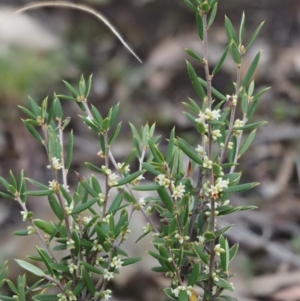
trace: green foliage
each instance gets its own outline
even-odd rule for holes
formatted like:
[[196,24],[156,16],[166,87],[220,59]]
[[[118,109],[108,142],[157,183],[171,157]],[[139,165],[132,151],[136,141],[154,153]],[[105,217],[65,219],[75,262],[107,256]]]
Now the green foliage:
[[[244,210],[253,210],[254,206],[234,206],[230,204],[230,196],[255,187],[258,183],[240,183],[241,173],[234,172],[239,159],[249,148],[262,121],[247,123],[256,109],[260,98],[268,89],[254,93],[255,87],[254,80],[248,85],[258,65],[260,52],[254,58],[243,79],[240,71],[243,66],[243,55],[259,32],[261,24],[244,47],[245,17],[243,13],[238,35],[229,19],[225,16],[225,28],[228,38],[228,45],[211,73],[206,50],[201,57],[189,49],[185,51],[205,69],[206,78],[199,78],[196,72],[197,68],[187,62],[188,74],[199,99],[183,103],[187,110],[184,114],[194,127],[195,139],[198,145],[189,143],[177,135],[174,127],[169,135],[166,154],[160,146],[160,137],[155,135],[155,125],[146,124],[139,129],[130,123],[132,134],[132,149],[123,162],[116,162],[111,146],[117,140],[122,124],[116,122],[120,107],[119,103],[111,108],[106,116],[88,102],[93,76],[86,79],[82,75],[76,88],[64,80],[68,94],[54,95],[52,102],[46,98],[40,103],[29,97],[27,107],[19,107],[29,118],[23,121],[30,134],[44,147],[50,163],[48,167],[52,172],[53,179],[46,185],[36,180],[24,177],[23,170],[17,178],[11,171],[8,180],[0,179],[6,191],[0,194],[8,199],[17,201],[21,205],[23,220],[32,224],[26,229],[15,231],[17,236],[37,235],[43,244],[43,248],[37,247],[37,255],[29,257],[32,262],[16,260],[22,268],[38,277],[37,282],[31,287],[27,286],[25,276],[19,276],[16,285],[7,278],[7,264],[0,265],[0,287],[6,283],[18,300],[25,301],[28,293],[34,291],[34,300],[75,300],[79,295],[81,300],[107,300],[112,292],[106,287],[116,273],[121,273],[124,266],[133,264],[143,258],[129,256],[120,246],[126,240],[133,211],[143,214],[147,221],[139,240],[151,233],[154,250],[147,253],[159,262],[152,270],[170,276],[170,285],[163,290],[169,298],[180,301],[191,300],[196,296],[193,286],[204,288],[203,301],[230,299],[224,292],[234,290],[230,282],[230,263],[238,250],[238,245],[230,247],[225,235],[232,225],[216,230],[216,219],[220,216]],[[73,194],[68,190],[68,173],[72,166],[74,139],[72,129],[69,129],[70,119],[64,117],[61,100],[73,101],[82,111],[81,121],[99,138],[101,164],[84,163],[98,176],[92,175],[87,179],[77,172],[78,184]],[[218,1],[183,0],[195,12],[198,34],[206,49],[208,45],[207,33],[216,16]],[[213,77],[220,69],[229,51],[232,56],[237,73],[234,96],[226,96],[212,86]],[[27,208],[27,195],[38,199],[46,196],[56,219],[51,221],[37,219]],[[242,120],[235,118],[236,109],[240,106],[243,116]],[[139,163],[137,170],[131,171],[133,159]],[[145,174],[149,174],[153,180],[149,183],[143,181]],[[33,184],[37,190],[27,190],[26,182]],[[153,221],[153,212],[160,216],[161,222]],[[1,300],[16,300],[12,297],[0,296]],[[246,129],[251,131],[243,141],[243,133]],[[143,191],[144,198],[137,197],[136,191]],[[184,166],[184,157],[188,158],[188,166]],[[65,250],[62,258],[60,250]]]

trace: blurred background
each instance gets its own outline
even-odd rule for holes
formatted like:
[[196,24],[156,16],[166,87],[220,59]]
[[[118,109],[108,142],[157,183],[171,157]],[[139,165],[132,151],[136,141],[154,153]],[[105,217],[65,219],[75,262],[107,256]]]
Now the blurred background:
[[[14,16],[0,26],[0,176],[7,177],[10,169],[17,173],[24,168],[26,176],[48,183],[48,179],[45,173],[46,158],[42,148],[26,131],[21,120],[24,116],[16,105],[26,105],[28,94],[39,102],[47,96],[52,99],[54,91],[59,94],[67,93],[61,79],[77,84],[82,73],[86,78],[93,73],[93,85],[89,102],[96,106],[104,116],[110,107],[120,102],[120,118],[123,122],[122,133],[114,149],[115,156],[121,161],[127,155],[131,145],[128,121],[139,127],[147,122],[157,124],[157,134],[162,135],[162,148],[171,128],[176,125],[177,133],[192,143],[195,136],[191,124],[184,116],[182,103],[189,97],[197,99],[186,70],[186,59],[190,60],[183,49],[187,47],[201,54],[202,46],[197,37],[194,13],[186,7],[182,0],[81,0],[74,3],[87,5],[102,13],[112,22],[143,61],[142,65],[126,50],[112,33],[95,17],[79,11],[60,8],[45,8]],[[227,233],[230,243],[240,242],[240,252],[233,265],[233,271],[239,276],[232,278],[236,289],[234,296],[241,300],[300,300],[300,194],[299,183],[300,161],[300,0],[264,0],[258,1],[228,0],[220,1],[217,18],[209,33],[210,63],[213,67],[226,46],[227,40],[224,28],[224,14],[238,27],[243,10],[246,15],[246,41],[261,21],[266,21],[261,33],[244,58],[244,68],[248,67],[257,52],[262,49],[261,61],[255,75],[256,89],[271,86],[271,90],[262,97],[253,121],[267,120],[269,124],[259,129],[252,147],[241,160],[237,170],[243,171],[243,181],[259,181],[261,185],[245,194],[233,196],[233,204],[253,204],[258,206],[257,210],[219,218],[219,227],[234,223],[234,227]],[[138,244],[128,243],[128,253],[132,255],[142,254],[145,258],[138,266],[138,270],[127,269],[113,284],[115,292],[113,300],[152,301],[165,298],[159,288],[168,284],[163,277],[149,272],[153,261],[144,253],[150,243],[145,239]],[[0,261],[10,258],[22,258],[27,254],[35,252],[34,247],[38,242],[34,236],[15,239],[11,233],[17,229],[25,228],[17,204],[0,198]],[[64,101],[66,115],[71,117],[76,139],[73,169],[83,173],[81,162],[88,161],[97,164],[98,141],[96,136],[86,130],[82,123],[76,116],[80,113],[76,105]],[[232,94],[234,90],[232,83],[235,79],[235,67],[229,56],[212,84],[224,94]],[[22,0],[2,1],[0,3],[0,22],[17,7],[33,2]],[[48,205],[42,201],[29,202],[30,210],[37,210],[37,217],[49,217]],[[10,276],[15,278],[19,270],[11,262]],[[201,66],[193,62],[199,75],[204,75]],[[140,229],[144,221],[138,216],[135,221]],[[70,172],[70,184],[76,184],[75,176]]]

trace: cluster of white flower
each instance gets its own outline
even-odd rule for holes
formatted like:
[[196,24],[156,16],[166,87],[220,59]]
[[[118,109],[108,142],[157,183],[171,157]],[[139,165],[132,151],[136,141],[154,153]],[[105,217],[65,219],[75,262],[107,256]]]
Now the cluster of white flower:
[[47,168],[49,169],[53,168],[54,170],[58,170],[62,168],[62,164],[59,161],[61,160],[55,157],[54,157],[50,159],[51,163],[51,165],[48,165]]
[[215,255],[220,256],[220,253],[224,253],[225,251],[223,248],[222,249],[220,244],[216,244],[218,245],[215,245],[214,249]]
[[145,198],[144,197],[140,197],[138,201],[138,204],[140,207],[144,207],[146,205],[145,200]]
[[97,264],[95,265],[100,265],[101,263],[105,261],[105,259],[101,256],[99,257],[97,257],[95,263]]
[[104,269],[104,276],[103,274],[104,279],[108,280],[109,282],[109,280],[114,278],[113,272],[109,272],[108,269]]
[[106,223],[110,223],[109,222],[111,215],[112,214],[107,214],[102,220],[102,222]]
[[119,176],[114,173],[112,173],[111,169],[110,169],[103,165],[102,167],[101,165],[101,167],[103,171],[108,177],[108,185],[111,187],[117,185],[116,177],[117,179],[118,177]]
[[112,291],[108,289],[102,292],[104,300],[105,301],[106,301],[111,298]]
[[180,183],[179,185],[175,187],[174,185],[173,190],[172,198],[173,196],[176,201],[178,197],[179,198],[181,199],[183,197],[185,190],[185,189],[184,185]]
[[119,256],[115,256],[114,258],[113,256],[112,262],[110,264],[111,267],[116,267],[114,268],[118,269],[122,267],[122,263],[123,263],[120,258]]
[[66,244],[67,245],[67,249],[74,249],[75,247],[75,243],[73,239],[69,239]]
[[100,203],[104,203],[105,199],[105,195],[103,193],[99,193],[99,195],[98,195]]
[[198,145],[196,149],[195,149],[200,157],[203,157],[206,153],[204,149],[201,145]]
[[238,119],[236,119],[233,126],[234,131],[236,135],[239,135],[241,132],[241,130],[237,130],[236,128],[244,126],[244,122],[242,120]]
[[178,240],[180,244],[183,244],[184,242],[189,240],[191,238],[188,236],[184,236],[184,237],[177,233],[174,237]]
[[49,181],[49,189],[54,191],[58,191],[59,189],[59,183],[58,185],[57,181],[53,180],[54,181]]
[[28,235],[32,234],[36,232],[34,227],[32,226],[28,226],[27,229]]
[[96,238],[93,242],[92,252],[93,251],[101,252],[103,249],[101,245],[99,244],[97,239]]
[[190,286],[187,287],[183,286],[179,286],[176,288],[171,290],[173,294],[177,297],[179,296],[180,291],[186,291],[188,296],[190,297],[192,294],[192,287]]
[[156,178],[157,180],[159,185],[168,188],[171,182],[166,176],[167,175],[161,174],[159,174]]
[[212,167],[213,163],[211,160],[209,160],[208,156],[204,156],[203,163],[203,167],[209,169],[213,168]]
[[64,210],[67,215],[71,215],[74,208],[74,205],[72,204],[71,203],[69,207],[67,203],[66,203],[64,207]]
[[142,227],[143,233],[148,233],[152,231],[152,227],[149,222],[148,224],[147,222],[146,226],[144,226]]
[[68,265],[69,271],[71,274],[77,269],[79,268],[73,263],[71,263]]
[[231,95],[233,96],[227,95],[226,94],[227,101],[228,101],[232,100],[232,104],[230,105],[235,106],[237,105],[237,95]]
[[214,199],[217,199],[219,197],[219,193],[223,191],[223,189],[225,189],[227,188],[229,184],[229,180],[223,180],[221,177],[217,179],[215,185],[211,185],[209,189],[208,187],[208,192],[210,193],[210,197]]
[[91,216],[87,217],[86,216],[82,218],[82,221],[83,225],[86,225],[91,221],[92,217]]
[[74,295],[72,291],[66,291],[68,292],[58,294],[57,297],[59,298],[58,301],[76,301],[77,299],[75,295]]
[[[231,142],[228,142],[227,148],[229,149],[233,149],[233,142],[229,141]],[[223,150],[225,146],[225,144],[224,143],[220,143],[220,146]]]
[[222,137],[221,133],[219,129],[215,130],[213,130],[212,133],[212,137],[213,141],[217,140],[218,137]]
[[205,240],[204,236],[197,236],[198,241],[198,245],[203,245],[205,241]]
[[118,170],[121,172],[126,172],[126,173],[130,171],[129,165],[126,165],[125,167],[125,163],[117,163]]
[[23,221],[26,221],[28,216],[28,214],[29,212],[22,211],[20,212],[23,218]]
[[211,110],[208,108],[206,108],[204,112],[200,111],[199,116],[199,118],[195,119],[196,122],[201,123],[205,123],[206,120],[210,121],[217,120],[221,117],[219,109],[215,110]]

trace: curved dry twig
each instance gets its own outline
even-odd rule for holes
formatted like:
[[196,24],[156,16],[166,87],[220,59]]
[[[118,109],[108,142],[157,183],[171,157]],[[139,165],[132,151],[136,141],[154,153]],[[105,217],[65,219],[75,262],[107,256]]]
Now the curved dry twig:
[[66,7],[68,8],[80,10],[89,13],[93,15],[102,21],[115,35],[121,42],[132,54],[138,61],[142,63],[141,59],[137,56],[130,46],[127,44],[118,31],[111,23],[103,14],[96,11],[95,10],[83,5],[75,4],[70,2],[64,1],[52,2],[54,1],[49,1],[47,2],[37,2],[26,5],[21,7],[15,11],[10,14],[0,22],[0,25],[6,21],[13,16],[28,10],[31,10],[43,7]]

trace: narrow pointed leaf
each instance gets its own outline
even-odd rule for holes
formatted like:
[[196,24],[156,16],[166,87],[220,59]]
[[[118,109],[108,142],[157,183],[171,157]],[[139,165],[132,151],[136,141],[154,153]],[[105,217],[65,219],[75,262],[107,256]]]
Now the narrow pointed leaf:
[[252,131],[244,142],[240,149],[239,154],[239,156],[241,156],[247,151],[253,140],[256,134],[256,129]]
[[220,59],[214,68],[212,72],[212,75],[214,75],[218,72],[222,65],[228,53],[229,47],[229,45],[228,45],[222,55]]
[[263,23],[262,21],[253,33],[249,39],[245,47],[247,50],[253,42],[257,36],[259,32],[264,24],[265,21],[263,21]]
[[42,277],[44,276],[44,272],[42,270],[35,266],[27,262],[22,260],[16,260],[18,259],[14,260],[23,268],[28,271],[31,272],[31,273],[36,275]]
[[201,40],[202,41],[203,41],[204,35],[204,31],[203,22],[202,18],[198,12],[196,14],[197,28],[199,37]]
[[203,99],[206,97],[205,91],[204,90],[193,67],[188,61],[187,63],[187,67],[189,76],[191,80],[195,90],[200,98]]
[[251,79],[254,74],[255,71],[257,67],[260,57],[261,52],[260,50],[254,58],[248,70],[241,83],[242,84],[240,85],[245,87]]
[[245,13],[243,12],[241,21],[240,25],[239,34],[239,45],[242,45],[243,44],[243,40],[245,25]]
[[238,44],[238,40],[233,26],[230,20],[226,15],[225,18],[225,27],[229,42],[230,41],[234,41],[237,46]]

